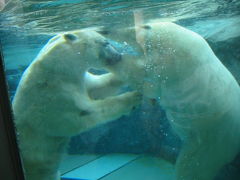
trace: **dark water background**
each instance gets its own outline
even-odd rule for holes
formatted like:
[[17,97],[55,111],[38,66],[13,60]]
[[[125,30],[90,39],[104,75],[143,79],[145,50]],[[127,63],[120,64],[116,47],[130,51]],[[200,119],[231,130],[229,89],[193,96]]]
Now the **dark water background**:
[[[48,39],[59,32],[90,27],[104,27],[112,29],[125,27],[134,25],[133,16],[134,11],[139,10],[143,12],[144,20],[159,19],[172,21],[196,32],[203,36],[209,43],[213,50],[226,67],[230,70],[240,84],[240,0],[128,0],[57,0],[53,1],[49,0],[14,0],[8,5],[4,11],[0,12],[0,39],[2,45],[10,96],[14,95],[19,80],[24,70],[31,62]],[[114,152],[129,153],[146,153],[160,156],[172,162],[174,162],[181,146],[181,142],[176,135],[172,132],[165,116],[164,112],[158,104],[146,99],[140,107],[128,117],[123,117],[113,122],[96,128],[73,138],[69,147],[69,153],[110,153]],[[237,158],[234,162],[227,166],[219,175],[218,180],[235,180],[240,179],[240,158]]]

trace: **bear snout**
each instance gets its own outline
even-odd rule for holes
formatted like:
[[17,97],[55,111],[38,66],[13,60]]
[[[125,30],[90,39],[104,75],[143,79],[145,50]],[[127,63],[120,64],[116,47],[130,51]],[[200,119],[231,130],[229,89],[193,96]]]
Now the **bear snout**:
[[122,57],[122,54],[119,52],[118,52],[108,41],[104,43],[99,55],[99,58],[103,59],[105,64],[108,65],[112,65],[116,64],[121,61]]

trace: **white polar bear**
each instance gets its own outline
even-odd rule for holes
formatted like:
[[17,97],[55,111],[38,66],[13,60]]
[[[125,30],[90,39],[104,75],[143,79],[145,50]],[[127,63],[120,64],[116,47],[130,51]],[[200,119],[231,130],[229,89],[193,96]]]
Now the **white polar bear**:
[[218,171],[224,165],[232,161],[240,149],[240,88],[233,76],[219,60],[215,55],[205,40],[199,35],[178,25],[168,22],[156,22],[134,27],[136,28],[121,29],[112,35],[110,32],[110,37],[116,40],[126,41],[132,45],[142,48],[143,56],[137,60],[136,58],[123,57],[121,62],[108,66],[109,71],[116,75],[112,77],[121,77],[124,82],[129,82],[136,89],[140,91],[147,97],[160,99],[160,103],[165,110],[173,130],[180,136],[183,141],[182,149],[176,163],[176,180],[213,180]]
[[70,137],[95,126],[99,124],[108,122],[130,112],[133,107],[140,103],[141,96],[135,92],[129,92],[121,95],[108,97],[101,100],[92,100],[88,95],[84,83],[84,73],[91,67],[101,67],[107,63],[113,64],[121,59],[121,55],[117,53],[113,47],[108,43],[104,37],[94,31],[88,30],[80,30],[61,34],[52,38],[25,72],[18,86],[13,102],[13,111],[18,135],[20,151],[25,173],[26,180],[55,180],[60,179],[58,169],[59,163],[63,154]]

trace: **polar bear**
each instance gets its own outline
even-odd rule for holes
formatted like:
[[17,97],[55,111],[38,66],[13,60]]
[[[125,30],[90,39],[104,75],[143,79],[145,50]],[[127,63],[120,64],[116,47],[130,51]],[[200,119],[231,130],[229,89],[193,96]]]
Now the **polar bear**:
[[114,64],[121,59],[121,55],[113,48],[103,36],[92,30],[87,29],[85,30],[78,30],[60,34],[52,38],[45,46],[36,58],[24,73],[21,79],[12,103],[16,126],[18,134],[19,146],[25,172],[26,180],[60,180],[58,167],[65,149],[71,136],[87,130],[95,126],[115,119],[130,112],[133,107],[140,103],[141,95],[135,92],[129,92],[119,95],[104,98],[100,100],[93,100],[88,95],[84,83],[85,72],[91,67],[99,68],[108,63]]
[[215,55],[205,40],[199,35],[185,28],[170,22],[162,22],[156,21],[134,27],[117,30],[114,34],[109,33],[109,37],[119,41],[125,41],[141,50],[138,58],[125,55],[117,64],[108,65],[108,70],[117,77],[122,79],[124,82],[128,82],[145,96],[152,98],[158,98],[162,107],[165,109],[168,119],[173,129],[183,141],[182,149],[176,163],[176,180],[213,180],[220,168],[232,161],[240,149],[240,87],[232,75]]

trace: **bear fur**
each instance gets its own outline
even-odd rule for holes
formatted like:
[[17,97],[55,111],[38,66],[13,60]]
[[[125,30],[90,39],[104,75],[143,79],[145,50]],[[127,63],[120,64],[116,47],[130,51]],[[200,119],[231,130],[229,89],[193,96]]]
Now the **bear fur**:
[[173,129],[183,141],[182,149],[176,163],[176,180],[213,180],[219,170],[226,164],[231,162],[240,150],[240,87],[232,75],[215,55],[205,40],[199,35],[187,29],[173,23],[156,21],[154,22],[141,25],[131,28],[125,28],[118,30],[113,34],[109,33],[109,37],[115,40],[129,43],[138,48],[140,55],[137,59],[128,55],[123,56],[122,60],[118,63],[108,66],[108,70],[115,75],[114,77],[122,78],[123,82],[127,82],[134,88],[150,98],[156,98],[160,100],[160,104],[165,110],[169,121]]
[[130,112],[133,107],[140,103],[141,96],[135,92],[128,92],[120,95],[105,97],[102,99],[94,100],[89,97],[84,82],[89,79],[85,77],[87,70],[92,67],[99,68],[103,66],[107,63],[113,64],[121,59],[121,55],[109,44],[105,38],[95,31],[87,29],[88,30],[78,30],[60,34],[52,38],[45,46],[23,74],[18,87],[12,104],[18,136],[20,151],[25,173],[26,180],[60,180],[60,174],[58,171],[59,164],[71,136],[75,135],[101,124],[117,118]]

